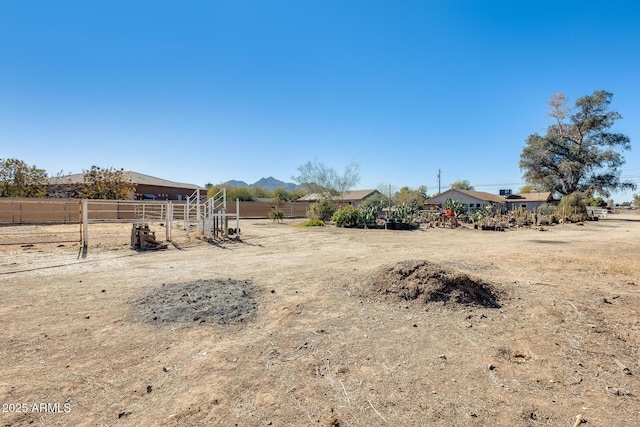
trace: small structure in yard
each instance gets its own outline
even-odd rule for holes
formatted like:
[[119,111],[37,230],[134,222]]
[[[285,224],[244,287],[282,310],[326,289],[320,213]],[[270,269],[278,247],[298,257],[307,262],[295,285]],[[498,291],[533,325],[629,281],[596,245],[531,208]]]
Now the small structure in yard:
[[149,225],[145,223],[133,224],[131,235],[131,248],[138,250],[153,250],[166,249],[167,245],[160,241],[157,241],[155,237],[155,232],[150,231]]
[[608,214],[608,209],[605,207],[586,206],[587,213],[591,219],[606,218]]

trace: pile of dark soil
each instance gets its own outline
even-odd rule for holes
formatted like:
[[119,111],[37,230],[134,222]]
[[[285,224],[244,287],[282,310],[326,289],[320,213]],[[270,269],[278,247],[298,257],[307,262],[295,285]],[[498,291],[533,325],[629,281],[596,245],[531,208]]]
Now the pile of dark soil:
[[375,270],[367,285],[368,288],[376,291],[380,294],[394,296],[407,301],[419,301],[424,303],[437,302],[479,306],[490,308],[500,308],[499,299],[495,289],[492,285],[470,277],[465,274],[447,270],[441,265],[423,260],[410,260],[391,265],[381,267]]
[[166,284],[148,290],[132,301],[135,311],[134,317],[136,321],[151,323],[186,322],[216,322],[222,324],[240,323],[251,319],[255,314],[258,304],[254,297],[256,290],[250,281],[226,280],[201,280],[178,284]]

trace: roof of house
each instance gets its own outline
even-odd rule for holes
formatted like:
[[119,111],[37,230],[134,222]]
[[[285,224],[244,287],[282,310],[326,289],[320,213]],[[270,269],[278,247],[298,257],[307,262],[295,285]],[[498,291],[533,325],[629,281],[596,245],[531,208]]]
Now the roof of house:
[[[371,190],[361,190],[349,191],[345,192],[343,197],[336,196],[332,199],[336,200],[351,200],[356,201],[363,200],[374,195],[379,193],[379,191],[375,189]],[[315,201],[319,200],[323,198],[323,196],[317,193],[312,193],[298,199],[298,201]]]
[[[195,190],[202,187],[192,184],[176,182],[163,179],[147,175],[132,171],[123,171],[123,175],[124,179],[138,185],[160,186],[163,187],[192,189]],[[78,184],[84,182],[84,173],[79,173],[77,174],[73,174],[60,177],[54,177],[49,179],[49,184]]]
[[506,197],[507,201],[533,202],[547,202],[551,196],[551,192],[530,192],[532,193],[513,194]]
[[485,202],[498,203],[503,203],[506,201],[504,197],[494,194],[483,192],[469,190],[451,189],[429,199],[424,203],[429,204],[440,204],[450,198],[454,199],[455,193],[460,193],[472,198]]
[[504,196],[483,192],[467,190],[451,189],[431,198],[424,203],[429,204],[440,204],[450,198],[455,199],[455,192],[460,193],[483,202],[499,203],[512,202],[547,202],[551,196],[551,192],[537,192],[518,194],[513,194],[508,196]]

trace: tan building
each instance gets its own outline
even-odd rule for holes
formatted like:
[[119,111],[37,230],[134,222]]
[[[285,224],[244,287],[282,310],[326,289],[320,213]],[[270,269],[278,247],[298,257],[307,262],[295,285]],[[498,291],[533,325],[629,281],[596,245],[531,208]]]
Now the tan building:
[[[373,196],[381,193],[377,190],[362,190],[348,191],[344,193],[343,197],[337,196],[334,197],[333,200],[340,203],[349,204],[356,206],[360,205],[363,201]],[[313,193],[300,198],[295,202],[302,202],[315,203],[323,198],[320,194]]]
[[552,202],[551,196],[551,192],[536,192],[521,194],[510,194],[500,195],[483,192],[467,190],[451,189],[429,199],[425,203],[425,209],[429,210],[440,209],[447,199],[452,199],[464,204],[469,212],[492,205],[496,211],[506,211],[520,208],[524,208],[528,210],[534,210],[543,204]]
[[[199,189],[201,197],[206,197],[207,189],[196,185],[171,181],[131,171],[124,171],[123,174],[125,180],[133,183],[136,188],[134,193],[130,198],[135,199],[158,200],[185,200]],[[63,189],[69,189],[76,188],[84,183],[84,174],[80,173],[61,177],[49,178],[49,186],[58,186]]]

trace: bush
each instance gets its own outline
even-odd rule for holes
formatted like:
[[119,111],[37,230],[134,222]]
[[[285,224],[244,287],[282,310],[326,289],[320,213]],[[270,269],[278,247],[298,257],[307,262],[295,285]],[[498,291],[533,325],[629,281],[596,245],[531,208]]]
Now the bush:
[[558,210],[557,206],[552,205],[548,204],[542,204],[537,210],[539,214],[544,215],[552,215],[556,214]]
[[332,219],[338,227],[352,227],[357,225],[362,222],[362,216],[360,210],[351,205],[347,205],[337,210],[333,215]]
[[560,202],[558,208],[558,213],[566,217],[570,217],[573,215],[579,215],[587,213],[586,209],[586,205],[587,199],[584,193],[578,192],[574,192],[574,193],[564,196]]
[[334,203],[328,199],[324,199],[311,205],[310,209],[307,213],[307,217],[310,219],[316,219],[325,222],[329,221],[336,210]]
[[312,219],[310,220],[309,220],[302,224],[306,227],[315,226],[323,226],[326,224],[322,221],[317,219]]
[[271,220],[275,222],[277,221],[279,223],[283,221],[284,217],[284,213],[280,207],[275,207],[269,211],[268,215]]

